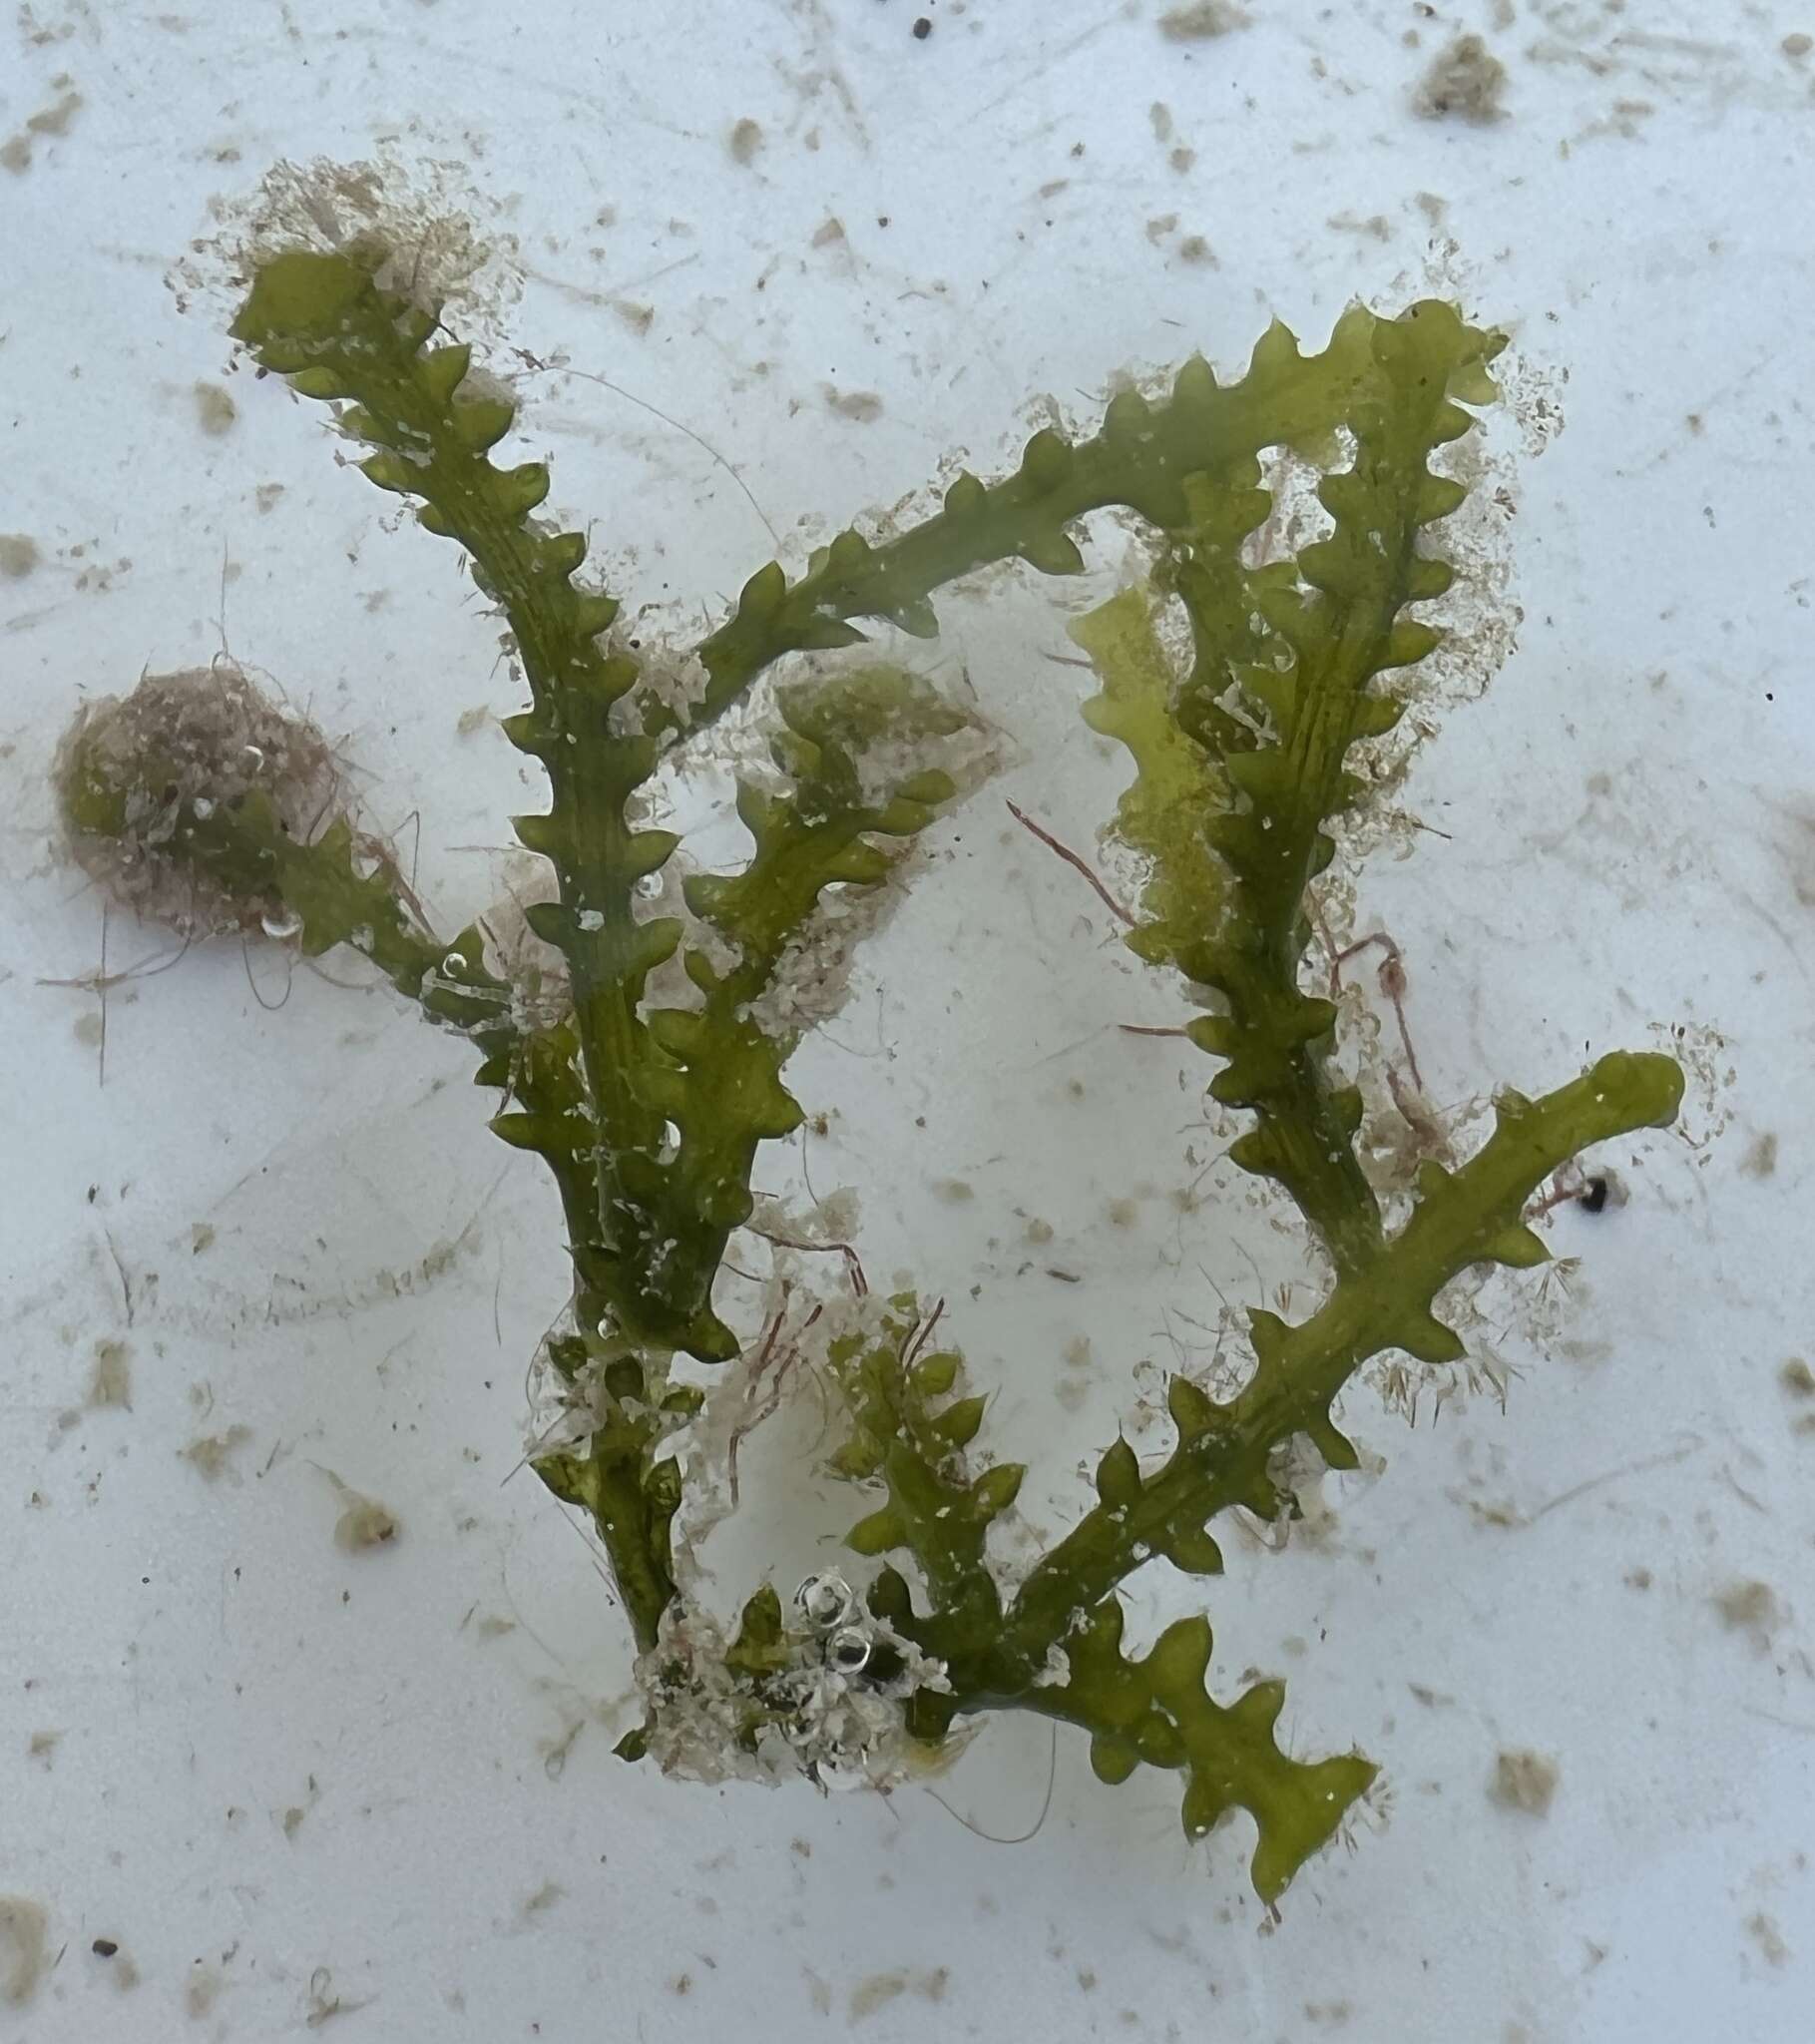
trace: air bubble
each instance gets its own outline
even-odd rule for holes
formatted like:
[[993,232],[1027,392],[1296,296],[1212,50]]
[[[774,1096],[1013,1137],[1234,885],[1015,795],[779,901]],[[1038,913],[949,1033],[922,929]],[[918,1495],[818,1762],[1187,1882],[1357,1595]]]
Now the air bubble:
[[259,919],[265,936],[275,940],[287,940],[299,934],[303,926],[303,917],[299,912],[282,903],[265,910]]
[[827,1642],[826,1657],[828,1664],[845,1675],[857,1675],[868,1665],[873,1651],[873,1643],[868,1635],[857,1627],[845,1626],[833,1633]]
[[466,970],[469,961],[462,952],[450,950],[444,957],[442,963],[442,971],[446,974],[451,975]]
[[807,1576],[797,1588],[794,1598],[796,1607],[811,1625],[826,1631],[841,1626],[855,1605],[854,1593],[842,1577],[833,1571]]
[[662,874],[659,870],[640,875],[634,883],[635,892],[641,897],[647,899],[654,898],[662,894],[664,883]]
[[192,810],[195,817],[199,820],[207,821],[214,813],[217,805],[214,799],[204,796],[198,796],[193,799]]
[[242,759],[249,769],[255,773],[265,766],[266,757],[262,748],[252,744],[248,744],[242,748]]
[[576,913],[576,922],[579,929],[587,933],[595,933],[603,929],[605,922],[605,917],[602,910],[595,908],[583,908]]

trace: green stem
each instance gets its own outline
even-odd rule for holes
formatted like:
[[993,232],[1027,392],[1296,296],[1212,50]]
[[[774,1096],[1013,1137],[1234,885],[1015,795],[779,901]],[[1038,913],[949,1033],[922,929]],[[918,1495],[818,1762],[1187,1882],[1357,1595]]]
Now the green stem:
[[[573,1450],[541,1455],[532,1466],[555,1495],[588,1511],[598,1529],[640,1653],[656,1645],[662,1615],[678,1593],[672,1566],[670,1525],[680,1498],[680,1469],[673,1460],[653,1465],[651,1454],[663,1433],[642,1397],[651,1374],[645,1362],[633,1360],[625,1374],[635,1376],[635,1416],[615,1391],[607,1389],[608,1409],[587,1439]],[[583,1331],[572,1338],[574,1359],[598,1363],[602,1343],[584,1331],[603,1317],[607,1301],[582,1289],[577,1292],[575,1310]],[[608,1388],[614,1379],[613,1365],[602,1365]]]

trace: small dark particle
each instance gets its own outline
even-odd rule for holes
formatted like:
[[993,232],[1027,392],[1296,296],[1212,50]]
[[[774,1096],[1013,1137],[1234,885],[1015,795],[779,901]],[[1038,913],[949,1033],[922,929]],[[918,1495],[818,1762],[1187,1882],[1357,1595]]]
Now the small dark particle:
[[91,1948],[95,1955],[104,1958],[111,1958],[116,1955],[119,1949],[117,1941],[106,1937],[98,1937],[93,1940]]
[[1579,1199],[1579,1205],[1588,1214],[1599,1214],[1606,1206],[1609,1193],[1608,1182],[1603,1178],[1597,1177],[1590,1180],[1587,1188]]
[[933,24],[928,17],[923,16],[916,19],[912,26],[912,33],[916,40],[925,40],[930,36]]

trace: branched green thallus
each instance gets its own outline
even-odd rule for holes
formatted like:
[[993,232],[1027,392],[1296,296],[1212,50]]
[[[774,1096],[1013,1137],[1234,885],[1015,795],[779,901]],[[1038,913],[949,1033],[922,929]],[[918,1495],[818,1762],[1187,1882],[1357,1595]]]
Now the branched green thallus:
[[[1433,1302],[1471,1265],[1535,1266],[1548,1254],[1524,1218],[1538,1188],[1587,1146],[1673,1118],[1683,1082],[1667,1058],[1614,1053],[1543,1097],[1499,1093],[1493,1133],[1461,1168],[1421,1167],[1409,1218],[1390,1227],[1357,1155],[1360,1095],[1334,1073],[1335,1006],[1304,988],[1308,890],[1332,857],[1331,823],[1361,797],[1354,751],[1400,719],[1399,677],[1439,642],[1409,609],[1445,593],[1453,573],[1427,541],[1466,495],[1430,458],[1470,429],[1503,338],[1428,300],[1389,320],[1354,308],[1310,357],[1276,324],[1234,384],[1192,359],[1158,402],[1125,391],[1088,440],[1042,430],[1002,481],[960,475],[927,521],[877,542],[844,530],[794,579],[770,562],[685,662],[639,653],[615,626],[620,604],[584,581],[585,537],[541,522],[547,468],[493,462],[516,412],[388,272],[378,245],[330,254],[294,249],[261,259],[232,331],[261,367],[337,411],[366,476],[453,543],[507,624],[530,703],[503,728],[547,771],[550,805],[515,822],[556,883],[527,921],[562,966],[555,998],[529,998],[481,922],[439,941],[389,858],[341,810],[299,819],[277,786],[273,726],[257,743],[234,696],[235,754],[133,701],[88,712],[64,749],[59,785],[77,847],[126,847],[139,873],[181,871],[219,928],[242,911],[312,956],[350,944],[430,1019],[472,1039],[480,1083],[504,1094],[494,1133],[546,1161],[562,1201],[575,1280],[571,1311],[546,1348],[577,1422],[535,1461],[544,1482],[595,1519],[636,1637],[647,1719],[619,1748],[683,1772],[887,1776],[916,1745],[936,1747],[977,1714],[1019,1707],[1080,1727],[1106,1782],[1145,1767],[1178,1772],[1188,1836],[1240,1806],[1259,1826],[1252,1881],[1269,1902],[1335,1830],[1376,1770],[1356,1754],[1302,1763],[1275,1743],[1283,1686],[1263,1680],[1227,1704],[1207,1693],[1208,1621],[1183,1618],[1141,1655],[1125,1651],[1119,1584],[1155,1555],[1198,1577],[1223,1569],[1212,1525],[1228,1509],[1290,1514],[1277,1451],[1301,1435],[1338,1471],[1357,1462],[1331,1406],[1356,1368],[1390,1349],[1439,1365],[1464,1354]],[[736,807],[753,846],[741,871],[663,883],[679,838],[645,821],[656,776],[784,656],[857,646],[862,619],[932,636],[931,592],[988,564],[1019,560],[1052,577],[1083,571],[1075,521],[1106,506],[1132,511],[1157,536],[1155,572],[1073,627],[1101,682],[1084,715],[1134,763],[1113,828],[1144,861],[1131,949],[1185,982],[1214,1100],[1248,1118],[1229,1156],[1288,1195],[1329,1263],[1327,1294],[1303,1321],[1251,1311],[1252,1373],[1221,1400],[1182,1371],[1169,1379],[1170,1452],[1144,1459],[1119,1437],[1097,1462],[1095,1504],[1061,1540],[1016,1573],[990,1554],[991,1524],[1014,1505],[1023,1467],[973,1453],[985,1406],[908,1294],[831,1321],[818,1367],[844,1412],[830,1472],[874,1493],[847,1545],[881,1563],[859,1595],[828,1575],[791,1604],[762,1588],[728,1642],[690,1604],[673,1534],[689,1431],[708,1423],[715,1390],[674,1380],[676,1355],[735,1371],[741,1342],[713,1304],[730,1238],[751,1221],[753,1160],[803,1120],[781,1072],[812,1016],[786,993],[818,921],[884,882],[957,786],[938,750],[971,723],[923,679],[857,654],[775,687],[768,760],[740,781]],[[1273,507],[1258,456],[1282,444],[1318,460],[1329,533],[1290,558],[1253,566],[1252,538]],[[1161,644],[1156,608],[1175,597],[1190,625],[1188,660]]]

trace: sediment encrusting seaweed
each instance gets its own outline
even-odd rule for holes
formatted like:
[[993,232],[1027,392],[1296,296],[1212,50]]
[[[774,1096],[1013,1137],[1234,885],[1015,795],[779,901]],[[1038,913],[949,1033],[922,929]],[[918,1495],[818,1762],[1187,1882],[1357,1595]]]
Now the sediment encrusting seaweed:
[[[1181,1776],[1183,1827],[1195,1838],[1236,1807],[1255,1818],[1254,1887],[1269,1902],[1332,1835],[1375,1772],[1358,1754],[1300,1762],[1275,1741],[1284,1689],[1264,1680],[1224,1703],[1209,1694],[1210,1624],[1191,1616],[1131,1653],[1118,1586],[1154,1556],[1206,1579],[1224,1566],[1212,1526],[1225,1511],[1291,1515],[1291,1469],[1356,1465],[1331,1405],[1356,1369],[1389,1352],[1440,1365],[1464,1354],[1434,1302],[1472,1265],[1535,1266],[1547,1255],[1526,1214],[1544,1182],[1587,1147],[1674,1117],[1682,1078],[1667,1058],[1615,1053],[1542,1097],[1500,1092],[1492,1131],[1466,1163],[1423,1162],[1406,1213],[1387,1212],[1356,1151],[1362,1099],[1334,1068],[1336,1007],[1307,984],[1308,891],[1332,858],[1332,825],[1362,797],[1357,751],[1395,726],[1403,682],[1439,639],[1413,612],[1451,583],[1435,539],[1466,493],[1431,457],[1470,430],[1503,338],[1433,300],[1388,319],[1353,308],[1312,356],[1275,324],[1235,383],[1190,360],[1160,400],[1119,394],[1093,438],[1040,431],[1004,479],[957,478],[936,516],[883,540],[844,530],[794,577],[771,561],[695,648],[655,651],[619,628],[620,601],[586,579],[587,539],[541,521],[548,469],[492,461],[516,414],[375,241],[262,252],[233,332],[262,368],[336,411],[366,476],[462,550],[477,587],[503,616],[530,700],[503,729],[547,773],[549,805],[515,824],[553,883],[522,911],[543,958],[534,986],[484,920],[439,940],[383,848],[361,831],[307,728],[278,726],[235,674],[190,676],[212,718],[137,699],[87,714],[59,767],[67,821],[89,867],[198,932],[260,925],[312,956],[351,945],[431,1020],[471,1038],[500,1139],[543,1158],[559,1191],[574,1274],[570,1307],[544,1347],[564,1421],[534,1461],[545,1483],[596,1521],[637,1642],[646,1721],[619,1749],[691,1776],[886,1781],[995,1711],[1024,1708],[1082,1729],[1104,1781],[1149,1767]],[[1323,1270],[1321,1302],[1300,1321],[1254,1309],[1246,1378],[1219,1396],[1182,1370],[1169,1378],[1170,1451],[1145,1458],[1120,1437],[1100,1455],[1094,1505],[1049,1549],[1011,1568],[990,1541],[1025,1472],[985,1449],[985,1402],[913,1293],[841,1299],[795,1323],[839,1412],[828,1468],[867,1496],[849,1531],[850,1573],[756,1592],[730,1635],[691,1598],[673,1530],[686,1480],[717,1482],[762,1394],[769,1352],[725,1318],[717,1284],[733,1237],[753,1225],[753,1162],[803,1120],[783,1068],[828,1002],[818,998],[929,823],[976,773],[977,720],[918,676],[857,649],[863,619],[933,636],[932,593],[980,567],[1017,560],[1051,577],[1083,571],[1076,521],[1107,506],[1134,514],[1154,535],[1152,575],[1079,620],[1073,634],[1100,679],[1084,715],[1134,764],[1113,829],[1144,862],[1129,947],[1182,984],[1213,1100],[1248,1119],[1229,1157],[1290,1197]],[[783,658],[835,655],[772,687],[766,759],[742,774],[735,803],[751,845],[741,871],[675,878],[678,835],[649,820],[658,777]],[[1255,562],[1272,504],[1259,457],[1282,445],[1319,464],[1328,530],[1290,558]],[[307,804],[271,760],[285,746],[315,766]],[[1189,622],[1189,657],[1173,657],[1157,617],[1175,603]],[[705,1388],[675,1375],[681,1354],[719,1373]]]

